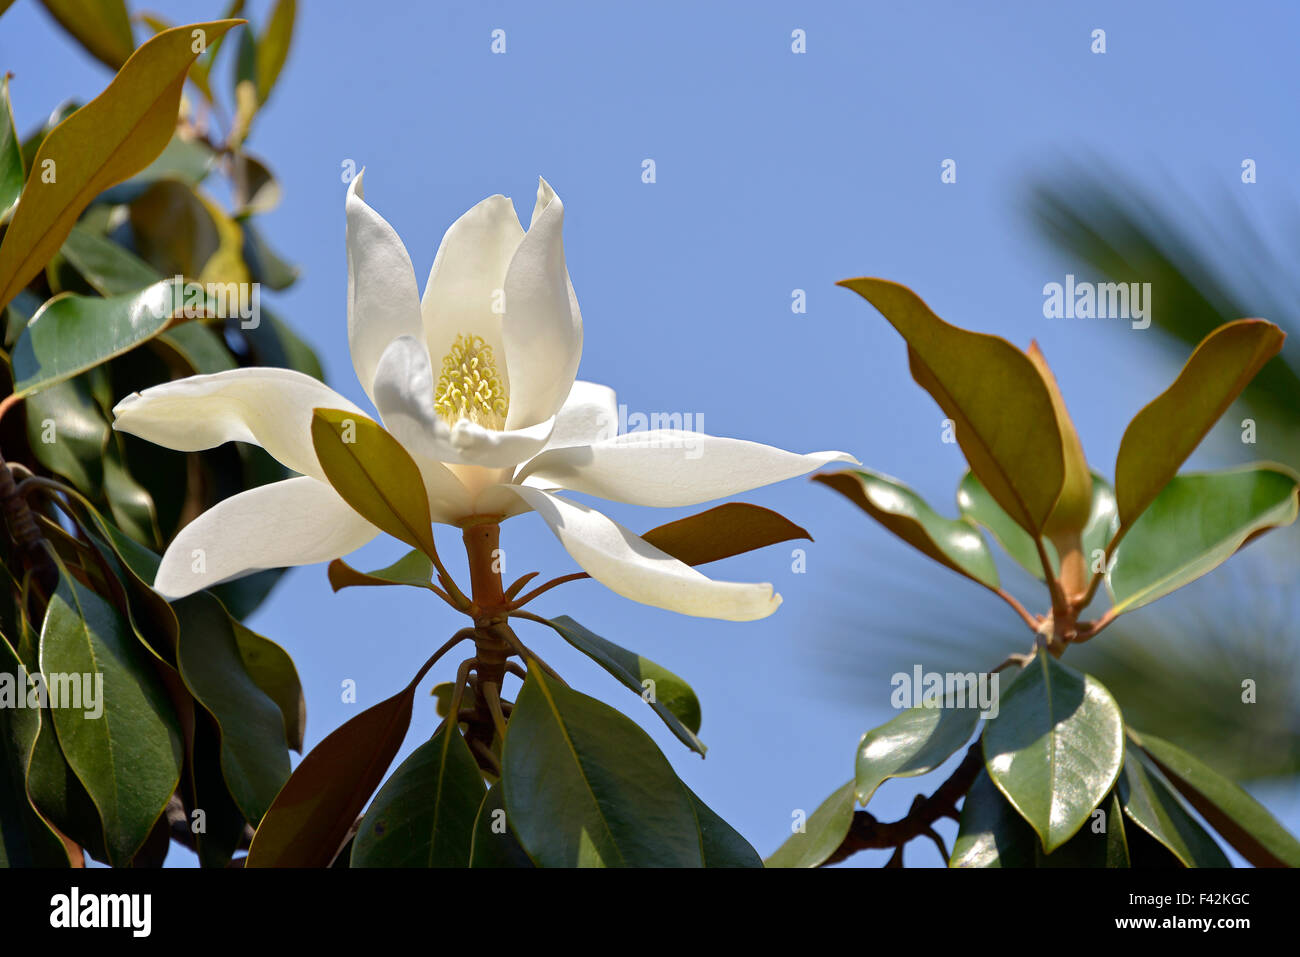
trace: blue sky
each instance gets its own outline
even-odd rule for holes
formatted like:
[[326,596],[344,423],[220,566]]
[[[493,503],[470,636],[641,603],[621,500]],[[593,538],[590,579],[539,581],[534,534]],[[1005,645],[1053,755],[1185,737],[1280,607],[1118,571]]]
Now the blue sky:
[[[367,167],[366,198],[405,238],[422,285],[443,230],[466,208],[495,191],[512,195],[526,220],[540,173],[565,200],[567,259],[586,325],[581,377],[613,386],[631,411],[703,414],[705,430],[802,451],[841,449],[907,482],[949,514],[962,466],[957,448],[940,442],[940,412],[908,376],[901,339],[862,299],[833,285],[839,278],[874,274],[910,284],[944,318],[1025,344],[1036,337],[1055,369],[1093,464],[1109,474],[1125,423],[1176,374],[1177,363],[1146,334],[1111,320],[1043,319],[1043,284],[1088,271],[1053,254],[1030,227],[1024,204],[1029,181],[1097,157],[1158,195],[1221,196],[1234,189],[1262,223],[1294,199],[1297,8],[1287,3],[955,3],[357,4],[313,0],[300,4],[298,34],[285,71],[249,142],[284,182],[284,203],[263,220],[264,233],[304,274],[274,305],[319,350],[331,385],[365,406],[347,354],[342,164]],[[826,489],[799,479],[740,497],[779,510],[812,531],[805,574],[794,573],[789,548],[777,547],[711,568],[716,577],[773,582],[786,600],[774,617],[748,625],[685,618],[630,603],[587,581],[549,593],[534,610],[572,616],[596,632],[667,665],[692,683],[703,703],[706,761],[686,752],[632,696],[550,634],[522,633],[572,684],[637,716],[692,788],[767,855],[785,838],[794,808],[810,810],[849,776],[860,733],[888,719],[889,668],[855,698],[826,691],[836,666],[817,642],[830,608],[850,596],[863,617],[859,653],[868,659],[909,611],[881,580],[881,569],[958,589]],[[331,595],[322,566],[293,570],[250,624],[290,649],[307,690],[309,746],[359,710],[395,692],[459,623],[452,611],[416,589],[357,589]],[[0,62],[16,75],[10,89],[20,130],[29,130],[62,98],[94,96],[109,77],[27,0],[0,19]],[[538,518],[524,515],[502,527],[510,575],[541,568],[545,579],[575,567]],[[924,782],[887,783],[871,804],[879,818],[898,817]],[[686,514],[609,505],[608,514],[639,531]],[[1209,467],[1245,461],[1221,431],[1192,461]],[[219,3],[149,3],[176,22],[217,17]],[[432,700],[420,701],[403,757],[436,726]],[[1276,789],[1259,793],[1293,826],[1300,822],[1300,801]],[[367,546],[355,564],[377,568],[403,551],[391,541]],[[1256,159],[1259,183],[1239,184],[1242,158]],[[916,844],[908,862],[938,863],[933,848]],[[807,290],[807,314],[791,313],[792,289]],[[1106,30],[1107,53],[1089,52],[1093,29]],[[357,681],[357,705],[339,700],[344,679]],[[956,160],[957,183],[940,183],[943,160]],[[506,54],[490,52],[492,30],[506,31]],[[806,30],[807,53],[791,52],[792,30]],[[443,530],[443,554],[459,550],[458,533]],[[642,183],[642,160],[655,160],[657,182]],[[1008,652],[1025,643],[1008,617]],[[1005,614],[997,600],[980,600],[990,616]]]

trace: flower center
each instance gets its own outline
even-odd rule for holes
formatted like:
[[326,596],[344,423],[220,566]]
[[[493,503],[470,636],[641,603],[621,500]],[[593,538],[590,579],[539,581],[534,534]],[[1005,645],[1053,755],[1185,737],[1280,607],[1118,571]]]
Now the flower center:
[[444,359],[434,393],[435,410],[450,426],[462,419],[467,419],[483,427],[499,431],[503,429],[509,406],[509,396],[497,370],[493,350],[482,337],[459,334]]

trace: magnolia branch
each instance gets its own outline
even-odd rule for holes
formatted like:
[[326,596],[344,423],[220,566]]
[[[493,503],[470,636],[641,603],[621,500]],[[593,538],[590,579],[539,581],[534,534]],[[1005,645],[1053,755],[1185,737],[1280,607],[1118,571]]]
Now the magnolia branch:
[[918,795],[905,818],[892,822],[881,822],[864,809],[855,811],[849,832],[839,846],[821,866],[837,863],[862,850],[893,848],[894,854],[886,866],[902,867],[902,848],[913,839],[923,836],[933,840],[947,861],[948,853],[941,838],[934,829],[934,824],[944,817],[960,820],[957,805],[970,789],[984,764],[980,741],[976,740],[967,751],[965,757],[947,780],[929,797]]

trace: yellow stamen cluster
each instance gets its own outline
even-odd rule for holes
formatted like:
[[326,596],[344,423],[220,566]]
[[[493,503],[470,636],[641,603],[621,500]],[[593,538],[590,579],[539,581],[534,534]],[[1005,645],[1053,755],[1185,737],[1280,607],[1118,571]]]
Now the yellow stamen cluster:
[[450,425],[465,418],[486,428],[503,430],[509,404],[509,396],[497,370],[493,350],[482,337],[459,334],[444,359],[434,395],[436,412]]

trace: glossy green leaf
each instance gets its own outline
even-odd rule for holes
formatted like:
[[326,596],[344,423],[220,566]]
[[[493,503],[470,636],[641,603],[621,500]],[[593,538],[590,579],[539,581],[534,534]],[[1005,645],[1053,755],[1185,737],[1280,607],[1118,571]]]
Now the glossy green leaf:
[[237,618],[229,617],[245,670],[262,691],[276,704],[281,713],[287,742],[290,748],[300,753],[304,745],[306,716],[305,701],[299,676],[290,656],[280,645],[243,625]]
[[41,671],[76,676],[102,674],[102,714],[92,718],[84,707],[53,708],[55,728],[63,753],[99,809],[111,863],[119,866],[127,864],[145,841],[179,781],[183,755],[181,733],[164,688],[151,663],[150,657],[137,643],[127,624],[110,604],[64,573],[47,609],[40,641]]
[[113,71],[119,71],[134,51],[135,45],[130,18],[124,0],[41,0],[42,4],[64,29],[84,48]]
[[247,270],[242,260],[243,234],[239,226],[214,204],[185,184],[164,178],[152,184],[130,204],[130,221],[136,249],[150,266],[165,276],[183,275],[204,283],[245,283],[248,279]]
[[[83,497],[78,497],[87,521],[83,521],[88,540],[100,553],[111,574],[123,585],[127,600],[126,607],[128,618],[140,641],[163,662],[174,669],[179,629],[172,606],[151,588],[159,560],[155,554],[109,522]],[[142,574],[138,555],[146,556],[147,573]],[[176,673],[175,680],[179,683],[181,678]]]
[[1036,341],[1032,341],[1026,353],[1041,375],[1051,398],[1061,438],[1064,460],[1064,479],[1059,498],[1044,525],[1044,534],[1055,541],[1061,541],[1081,534],[1090,517],[1092,502],[1091,475],[1081,443],[1056,379]]
[[313,443],[319,461],[332,486],[349,505],[379,528],[430,556],[436,554],[425,487],[417,465],[397,440],[369,418],[345,411],[321,408],[314,411],[311,427]]
[[1118,795],[1112,790],[1077,833],[1053,853],[1048,854],[1035,842],[1035,866],[1041,868],[1127,868],[1132,866],[1125,817]]
[[242,220],[249,216],[270,212],[278,206],[282,198],[282,190],[274,175],[262,161],[244,151],[234,157],[234,181],[236,218]]
[[173,181],[192,190],[203,182],[217,163],[219,154],[204,140],[187,131],[177,130],[159,155],[142,170],[120,183],[102,192],[96,199],[96,204],[107,204],[113,206],[132,203],[160,180]]
[[475,820],[472,845],[470,866],[474,868],[531,868],[535,866],[510,829],[501,794],[502,789],[499,782],[490,787],[483,800]]
[[69,378],[134,348],[160,332],[167,324],[173,313],[173,288],[169,281],[163,281],[138,292],[109,298],[87,297],[65,294],[49,300],[29,322],[16,343],[12,357],[15,390],[18,394],[27,395]]
[[[1044,578],[1042,566],[1032,537],[1003,510],[981,484],[973,472],[968,471],[959,484],[957,495],[958,508],[964,517],[988,530],[1001,547],[1022,567],[1040,580]],[[1055,572],[1060,567],[1054,546],[1045,540],[1044,544]]]
[[1113,791],[1091,815],[1088,822],[1061,847],[1049,855],[1044,852],[1034,832],[982,769],[963,802],[960,827],[949,862],[949,866],[975,868],[1130,867],[1127,832],[1121,807]]
[[995,590],[999,587],[999,577],[991,553],[978,530],[965,520],[946,518],[938,514],[911,489],[894,479],[866,469],[817,474],[812,478],[834,489],[856,504],[893,533],[924,554],[951,569]]
[[[51,709],[47,705],[40,710],[39,729],[30,754],[26,783],[31,802],[41,816],[82,848],[86,854],[102,862],[108,861],[103,828],[98,809],[65,758],[58,742]],[[39,636],[24,614],[14,626],[17,630],[12,647],[29,675],[39,671]]]
[[[1083,549],[1089,563],[1089,572],[1093,571],[1094,563],[1099,562],[1117,531],[1119,525],[1116,501],[1113,488],[1100,474],[1092,473],[1092,506],[1089,518],[1082,535]],[[1101,564],[1096,564],[1096,568],[1100,569]]]
[[42,299],[27,290],[22,290],[4,309],[4,349],[10,350],[32,317],[42,306]]
[[[430,694],[435,700],[435,709],[438,717],[446,717],[450,712],[451,705],[455,696],[456,684],[450,680],[435,685],[431,690]],[[471,710],[477,707],[477,697],[472,686],[465,686],[462,691],[460,710]]]
[[991,780],[986,770],[981,770],[964,799],[961,811],[959,833],[954,843],[949,863],[950,867],[986,868],[1031,867],[1040,844],[1033,830],[1007,801]]
[[241,32],[237,42],[232,80],[233,88],[234,115],[228,139],[228,144],[237,150],[241,147],[260,106],[256,82],[256,38],[251,29]]
[[763,868],[763,862],[757,851],[733,828],[687,787],[681,784],[692,804],[698,821],[704,866],[710,868]]
[[[219,36],[209,41],[205,51],[191,68],[189,78],[210,103],[215,102],[210,83],[211,71],[224,41],[224,36]],[[222,19],[232,19],[242,16],[245,0],[231,0],[222,15]]]
[[811,868],[820,866],[839,848],[848,834],[853,820],[855,801],[855,781],[849,780],[829,797],[809,816],[799,809],[792,823],[792,835],[764,862],[768,868]]
[[21,145],[15,129],[9,93],[9,80],[7,75],[0,79],[0,222],[4,219],[12,206],[17,202],[25,177]]
[[1266,362],[1280,351],[1285,335],[1277,326],[1260,319],[1243,319],[1222,325],[1201,341],[1172,385],[1148,404],[1132,419],[1122,438],[1116,464],[1115,485],[1119,517],[1122,527],[1132,526],[1170,480],[1206,434]]
[[244,243],[242,254],[249,271],[250,279],[276,291],[284,290],[296,282],[300,273],[300,268],[281,258],[251,222],[246,220],[242,224]]
[[[138,172],[160,154],[174,132],[185,74],[196,56],[192,30],[203,30],[209,42],[240,22],[231,20],[182,26],[154,36],[137,50],[101,95],[68,117],[44,138],[29,168],[29,181],[0,248],[0,304],[8,303],[45,265],[62,244],[80,214],[98,193]],[[42,180],[52,168],[55,172],[53,183]]]
[[1205,831],[1184,806],[1177,794],[1147,755],[1139,748],[1130,748],[1126,754],[1123,772],[1116,787],[1126,815],[1139,827],[1173,853],[1185,867],[1230,867],[1230,863],[1212,837]]
[[360,825],[351,852],[351,867],[468,867],[475,823],[486,790],[480,769],[459,730],[444,727],[431,739],[419,747],[401,764],[377,794]]
[[221,740],[221,766],[231,794],[247,820],[255,823],[261,819],[291,772],[284,723],[280,709],[246,672],[233,626],[222,605],[207,593],[201,592],[172,603],[179,623],[178,669],[188,689],[219,724]]
[[156,546],[162,541],[158,526],[156,510],[151,494],[129,473],[121,451],[122,433],[115,433],[106,447],[103,465],[103,489],[114,523],[134,539]]
[[263,304],[261,311],[262,321],[253,329],[241,329],[258,364],[295,369],[323,381],[324,374],[318,358],[310,346],[295,333],[291,326],[282,320]]
[[152,346],[174,356],[184,367],[181,374],[209,374],[234,369],[237,365],[224,341],[218,333],[201,322],[194,321],[173,326],[152,340]]
[[1256,466],[1220,472],[1188,474],[1173,477],[1117,545],[1108,579],[1116,613],[1134,610],[1186,585],[1217,567],[1252,539],[1269,530],[1294,523],[1300,504],[1300,477],[1281,466]]
[[255,66],[259,102],[265,103],[270,95],[286,61],[291,43],[296,13],[296,0],[276,0],[266,25],[257,42]]
[[547,623],[570,644],[593,660],[622,684],[646,701],[679,740],[689,748],[703,755],[707,749],[697,736],[701,723],[701,710],[698,698],[689,685],[675,674],[652,661],[594,634],[568,616],[561,616]]
[[723,559],[789,540],[811,538],[808,532],[774,511],[747,503],[732,502],[656,527],[640,536],[648,543],[686,564],[695,566]]
[[927,773],[940,766],[969,740],[980,720],[980,712],[974,700],[964,702],[960,708],[955,700],[949,699],[943,708],[922,706],[909,708],[887,723],[864,734],[858,747],[856,761],[855,792],[857,802],[865,807],[881,783],[890,778],[915,776]]
[[1028,356],[1001,338],[960,329],[938,318],[917,295],[902,285],[878,279],[860,278],[838,282],[870,301],[907,341],[910,367],[914,379],[931,394],[946,415],[956,423],[956,439],[976,475],[1004,511],[1031,534],[1040,534],[1060,495],[1065,477],[1062,441],[1051,397],[1040,373]]
[[28,795],[27,776],[41,723],[42,709],[25,707],[29,688],[19,676],[27,674],[18,657],[4,636],[0,634],[0,867],[67,867],[69,862],[62,842],[36,811]]
[[51,710],[47,708],[41,712],[41,725],[31,757],[28,774],[28,791],[35,806],[42,817],[82,848],[88,856],[105,863],[110,860],[105,844],[105,835],[98,808],[68,763],[58,743]]
[[165,277],[133,253],[112,240],[78,224],[72,228],[59,251],[89,284],[104,297],[136,292],[158,282]]
[[1154,736],[1129,729],[1129,736],[1154,762],[1157,767],[1209,824],[1249,861],[1258,867],[1300,867],[1300,842],[1279,823],[1276,818],[1238,785],[1214,771],[1195,757],[1172,744]]
[[[971,472],[967,472],[959,484],[957,502],[962,515],[988,530],[1004,551],[1023,568],[1041,581],[1044,577],[1043,568],[1031,536],[1005,514]],[[1110,485],[1100,474],[1092,473],[1092,502],[1090,515],[1082,534],[1084,552],[1090,563],[1099,549],[1103,553],[1117,529],[1117,521],[1114,494]],[[1054,573],[1059,574],[1059,557],[1052,541],[1044,539],[1043,544]]]
[[508,723],[502,758],[503,797],[510,825],[530,858],[543,867],[602,866],[699,867],[703,864],[700,833],[694,808],[667,760],[644,731],[615,709],[544,677],[533,663]]
[[427,588],[431,587],[434,568],[429,557],[417,549],[409,552],[393,564],[371,572],[358,571],[340,559],[333,560],[328,567],[328,579],[335,593],[345,587],[370,586],[405,585]]
[[202,710],[197,714],[195,739],[189,770],[192,781],[192,808],[203,810],[204,831],[194,834],[196,852],[202,867],[226,867],[241,846],[247,825],[245,818],[230,793],[221,764],[220,731],[212,717]]
[[1077,832],[1118,779],[1123,757],[1123,721],[1115,700],[1100,683],[1057,662],[1051,655],[1042,649],[1001,695],[1000,714],[989,722],[982,738],[986,764],[991,779],[1040,837],[1044,849],[1049,855]]
[[49,470],[68,479],[75,487],[97,495],[103,478],[103,456],[111,438],[111,426],[92,396],[90,382],[83,376],[77,376],[30,396],[25,405],[28,444],[37,460]]

